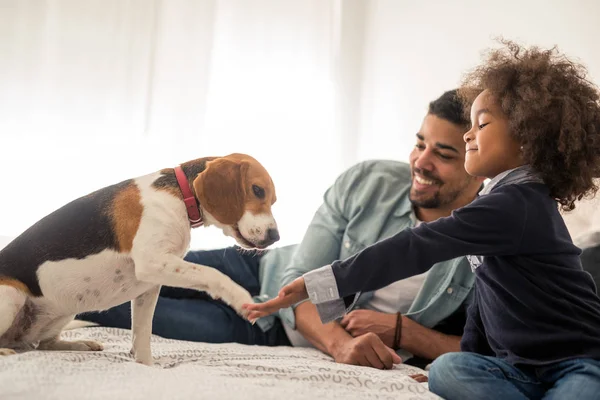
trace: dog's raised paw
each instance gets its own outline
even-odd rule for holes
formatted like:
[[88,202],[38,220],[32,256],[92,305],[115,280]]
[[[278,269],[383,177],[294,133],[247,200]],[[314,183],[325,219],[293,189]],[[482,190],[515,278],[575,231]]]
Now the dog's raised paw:
[[238,315],[247,320],[248,312],[249,311],[242,308],[243,304],[253,303],[252,297],[248,291],[231,280],[227,279],[219,284],[215,289],[207,291],[212,298],[221,300],[235,310]]
[[235,293],[232,297],[232,302],[230,305],[236,312],[239,315],[243,318],[247,320],[249,310],[242,308],[243,304],[253,303],[254,302],[251,295],[247,291],[242,289],[235,292]]

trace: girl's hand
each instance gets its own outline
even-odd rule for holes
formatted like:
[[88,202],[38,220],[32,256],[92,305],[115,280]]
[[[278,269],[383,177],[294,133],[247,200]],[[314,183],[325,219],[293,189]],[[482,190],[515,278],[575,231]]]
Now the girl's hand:
[[304,279],[300,277],[282,288],[279,292],[278,297],[263,303],[242,304],[242,308],[248,310],[247,319],[252,322],[259,318],[269,315],[282,308],[286,308],[308,298],[308,294],[305,287]]

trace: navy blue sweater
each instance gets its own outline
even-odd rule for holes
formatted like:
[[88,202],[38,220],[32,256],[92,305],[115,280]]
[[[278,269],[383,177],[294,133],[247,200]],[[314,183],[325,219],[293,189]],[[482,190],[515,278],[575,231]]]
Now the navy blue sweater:
[[544,365],[572,358],[585,357],[600,359],[600,303],[592,277],[583,270],[579,259],[580,249],[574,246],[556,203],[543,183],[530,182],[524,183],[504,182],[500,180],[490,192],[477,198],[469,205],[453,212],[451,216],[407,230],[367,248],[347,260],[333,262],[332,267],[340,296],[346,298],[360,291],[375,290],[391,283],[426,271],[436,262],[467,255],[476,276],[474,300],[468,310],[467,321],[461,344],[461,350],[496,356],[516,365]]

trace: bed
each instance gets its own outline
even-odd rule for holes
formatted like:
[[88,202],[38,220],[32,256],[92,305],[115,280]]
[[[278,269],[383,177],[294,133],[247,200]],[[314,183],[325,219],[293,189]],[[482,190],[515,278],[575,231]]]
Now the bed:
[[103,352],[59,352],[31,351],[0,358],[0,400],[21,399],[122,399],[141,400],[164,399],[275,399],[279,400],[312,399],[415,399],[440,399],[427,390],[427,383],[418,383],[408,375],[428,372],[406,365],[398,365],[392,370],[383,371],[370,368],[337,364],[328,356],[312,348],[250,346],[238,344],[210,344],[171,340],[153,336],[152,341],[155,367],[148,367],[135,363],[129,353],[131,338],[130,330],[99,327],[88,327],[64,331],[62,335],[65,340],[88,339],[101,341],[106,347]]

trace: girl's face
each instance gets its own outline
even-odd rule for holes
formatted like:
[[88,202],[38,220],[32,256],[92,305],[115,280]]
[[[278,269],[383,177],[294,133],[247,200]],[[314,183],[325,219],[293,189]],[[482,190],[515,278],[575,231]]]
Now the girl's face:
[[486,90],[479,94],[471,107],[471,119],[472,127],[463,137],[466,144],[465,169],[472,176],[491,178],[507,170],[523,165],[519,143],[512,136],[509,131],[509,121],[491,94]]

